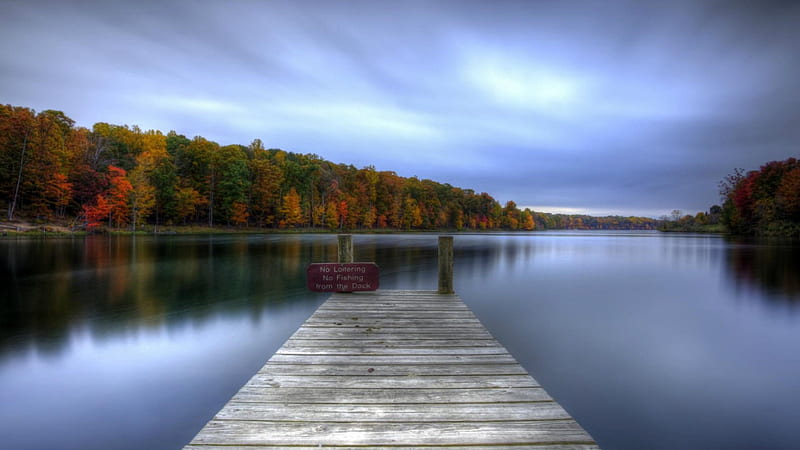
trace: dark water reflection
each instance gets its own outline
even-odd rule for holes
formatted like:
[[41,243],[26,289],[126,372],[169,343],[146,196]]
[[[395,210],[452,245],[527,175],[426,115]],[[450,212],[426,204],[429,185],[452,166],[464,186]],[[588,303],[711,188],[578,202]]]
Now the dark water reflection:
[[729,269],[729,273],[734,279],[736,287],[742,291],[753,290],[760,291],[764,298],[770,301],[780,302],[788,302],[795,306],[800,304],[800,258],[797,246],[768,240],[761,242],[732,242],[728,248],[726,261]]
[[[486,325],[605,448],[793,448],[800,439],[800,413],[795,405],[800,383],[800,249],[785,243],[729,242],[717,237],[644,233],[539,233],[524,235],[460,235],[456,237],[456,289]],[[187,442],[326,297],[305,291],[305,265],[335,259],[335,237],[327,235],[261,236],[91,237],[83,239],[0,240],[0,431],[6,448],[178,448]],[[436,240],[434,235],[354,236],[356,259],[379,263],[382,288],[433,289],[436,283]]]

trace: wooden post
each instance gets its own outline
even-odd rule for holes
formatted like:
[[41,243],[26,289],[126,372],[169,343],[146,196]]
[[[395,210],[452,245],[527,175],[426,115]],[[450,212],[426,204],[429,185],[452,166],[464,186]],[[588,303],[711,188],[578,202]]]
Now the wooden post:
[[453,283],[453,236],[439,236],[438,241],[438,294],[454,294]]
[[338,263],[353,263],[353,254],[352,235],[346,234],[338,235]]

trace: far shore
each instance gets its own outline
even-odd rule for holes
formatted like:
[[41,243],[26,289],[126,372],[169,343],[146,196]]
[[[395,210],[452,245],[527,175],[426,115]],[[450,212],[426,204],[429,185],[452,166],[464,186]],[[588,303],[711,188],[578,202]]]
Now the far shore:
[[[139,227],[134,231],[129,228],[104,228],[98,231],[90,232],[83,229],[77,229],[66,223],[34,223],[23,221],[0,221],[0,237],[49,236],[124,235],[181,235],[204,234],[335,234],[343,233],[364,234],[419,233],[501,233],[505,232],[517,234],[521,234],[539,231],[559,231],[557,230],[493,230],[415,229],[411,230],[399,229],[332,229],[317,227],[276,228],[223,226],[185,225],[147,225]],[[664,232],[686,232],[716,234],[726,234],[726,230],[719,226],[708,226],[690,230],[678,229],[658,230]],[[588,229],[582,231],[604,231],[601,229]],[[643,231],[635,229],[628,230],[610,230],[613,231]]]

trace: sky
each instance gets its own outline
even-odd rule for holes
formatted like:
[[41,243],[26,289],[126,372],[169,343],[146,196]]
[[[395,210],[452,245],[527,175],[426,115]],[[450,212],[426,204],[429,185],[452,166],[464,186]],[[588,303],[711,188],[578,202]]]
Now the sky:
[[0,0],[0,103],[63,111],[82,127],[104,122],[203,136],[223,144],[248,144],[259,137],[266,147],[319,155],[327,160],[449,183],[539,211],[660,216],[676,209],[693,214],[719,202],[717,183],[736,168],[752,170],[769,161],[800,157],[800,2],[756,1],[461,1],[70,1]]

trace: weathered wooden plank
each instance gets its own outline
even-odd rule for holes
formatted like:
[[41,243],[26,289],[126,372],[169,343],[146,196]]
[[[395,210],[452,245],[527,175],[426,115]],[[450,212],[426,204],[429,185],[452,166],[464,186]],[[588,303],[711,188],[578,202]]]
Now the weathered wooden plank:
[[292,423],[280,422],[211,420],[192,442],[196,444],[262,445],[389,445],[401,443],[408,446],[463,444],[467,443],[479,445],[502,444],[529,444],[562,443],[593,444],[591,437],[572,420],[506,422],[412,423]]
[[437,329],[460,328],[471,328],[479,330],[483,327],[478,319],[449,319],[445,320],[432,318],[406,319],[397,319],[367,318],[357,321],[348,321],[332,319],[318,319],[312,317],[303,324],[303,328],[316,328],[318,327],[331,328],[339,327],[344,328],[370,328],[381,327],[404,328],[433,328]]
[[319,311],[310,317],[317,319],[328,318],[344,320],[356,320],[371,318],[419,319],[451,319],[475,319],[476,317],[471,311],[465,310],[461,311],[449,309],[432,309],[424,311],[407,308],[408,309],[390,309],[386,308],[380,309],[376,308],[367,310],[363,308],[360,310],[348,308],[349,309],[328,309],[324,311]]
[[517,362],[510,354],[500,355],[396,355],[392,356],[352,355],[343,356],[335,355],[293,355],[275,354],[269,361],[275,363],[304,364],[353,364],[357,365],[366,364],[479,364],[500,364]]
[[437,300],[391,300],[387,301],[383,300],[349,300],[345,301],[326,302],[321,306],[327,309],[359,309],[365,311],[383,309],[396,309],[400,310],[404,309],[415,310],[443,310],[464,311],[466,306],[462,301],[452,300],[443,301]]
[[535,405],[534,409],[530,403],[499,404],[404,404],[374,405],[332,404],[289,404],[288,407],[278,404],[230,402],[214,419],[221,420],[336,422],[437,422],[524,421],[570,419],[568,413],[555,402],[543,402]]
[[324,375],[331,376],[342,375],[346,376],[363,375],[398,376],[416,376],[449,375],[456,373],[463,375],[527,375],[527,371],[518,364],[501,364],[459,365],[455,366],[449,365],[323,365],[319,364],[309,365],[296,365],[268,363],[258,372],[276,375]]
[[458,296],[454,294],[446,295],[441,295],[434,291],[396,290],[387,290],[383,289],[378,291],[364,292],[355,293],[355,296],[345,293],[336,293],[331,296],[332,299],[352,299],[376,297],[381,298],[392,298],[396,297],[409,298],[421,298],[426,297],[447,299],[450,298],[458,298]]
[[473,322],[478,320],[471,312],[450,312],[442,311],[430,313],[426,312],[398,312],[394,311],[374,312],[356,312],[348,311],[346,312],[334,314],[330,313],[323,313],[315,314],[308,320],[336,320],[356,324],[361,321],[372,320],[437,320],[441,323],[452,320],[468,320]]
[[[406,296],[417,297],[429,295],[435,297],[439,295],[436,290],[417,290],[395,289],[382,289],[378,291],[364,292],[355,293],[354,297],[349,294],[337,293],[332,295],[331,298],[337,298],[341,297],[348,298],[356,298],[355,296],[376,297]],[[457,297],[458,296],[452,293],[449,297]],[[441,296],[444,297],[448,297],[448,296]]]
[[350,303],[367,302],[376,303],[380,302],[403,303],[418,303],[441,304],[464,304],[458,296],[437,295],[437,294],[430,295],[410,296],[386,295],[382,294],[376,295],[361,295],[364,293],[355,293],[356,295],[351,297],[338,294],[331,295],[329,304],[342,303]]
[[383,310],[410,311],[418,311],[422,312],[433,311],[470,311],[466,305],[460,302],[428,302],[424,303],[416,302],[402,302],[396,301],[392,302],[382,301],[361,301],[357,302],[343,301],[337,302],[326,302],[316,311],[320,312],[350,310],[357,311]]
[[421,388],[441,389],[456,388],[500,388],[539,387],[531,377],[519,375],[466,375],[462,376],[446,375],[386,377],[381,375],[369,376],[315,376],[281,375],[259,372],[250,379],[248,385],[252,387],[309,387],[351,389],[398,389]]
[[[333,294],[329,300],[332,303],[342,302],[340,303],[375,302],[388,302],[411,303],[425,303],[432,304],[463,303],[459,297],[454,295],[440,295],[436,294],[415,296],[411,295],[407,296],[401,295],[370,295],[367,293],[354,293],[350,294]],[[352,297],[347,297],[347,295],[355,295]]]
[[312,339],[294,338],[287,342],[282,348],[306,347],[341,348],[349,348],[353,347],[360,348],[440,348],[446,349],[451,348],[482,347],[499,347],[503,348],[494,338],[474,339],[397,339],[392,340],[382,339],[353,338],[349,339]]
[[385,310],[357,311],[353,310],[333,311],[319,311],[313,314],[310,318],[318,320],[329,319],[343,320],[349,322],[357,322],[361,320],[372,319],[437,319],[441,320],[446,319],[471,319],[475,320],[476,316],[471,311],[431,311],[393,310]]
[[462,313],[471,311],[463,302],[449,301],[445,302],[429,301],[431,302],[419,301],[348,301],[344,302],[334,302],[330,303],[326,302],[319,307],[322,308],[314,313],[348,310],[359,310],[363,312],[392,311],[423,312],[435,311],[456,312]]
[[314,339],[345,339],[362,338],[392,340],[409,339],[415,337],[422,339],[454,339],[460,336],[464,339],[494,339],[488,332],[474,329],[448,329],[390,328],[383,327],[373,328],[301,328],[291,338]]
[[352,300],[354,301],[366,299],[391,300],[397,299],[402,300],[417,300],[424,299],[444,301],[453,300],[461,300],[457,294],[441,295],[436,292],[420,291],[407,291],[409,292],[385,290],[382,289],[378,291],[352,293],[356,295],[341,293],[335,293],[331,295],[330,299],[336,301]]
[[326,328],[330,331],[335,331],[338,329],[349,330],[353,333],[361,333],[365,334],[381,332],[384,333],[391,333],[421,335],[420,339],[426,339],[431,335],[441,334],[449,336],[451,338],[473,334],[478,334],[485,336],[492,337],[479,322],[474,322],[455,325],[444,325],[432,323],[422,326],[415,326],[413,323],[405,326],[396,326],[392,324],[374,325],[370,326],[362,324],[349,324],[335,325],[334,323],[309,326],[305,324],[296,331],[306,332],[321,328]]
[[359,295],[355,297],[345,297],[340,294],[334,294],[339,297],[331,297],[325,306],[344,304],[353,304],[374,305],[382,303],[387,303],[407,305],[427,305],[431,306],[444,305],[464,305],[463,301],[457,296],[440,296],[436,295],[428,296],[409,296],[405,297],[401,296],[383,296],[371,298],[367,296],[361,296],[360,293],[353,293]]
[[437,388],[419,389],[347,389],[309,387],[297,388],[284,387],[276,388],[268,388],[246,385],[230,400],[240,402],[294,403],[335,404],[398,404],[439,403],[449,404],[470,403],[504,403],[549,401],[553,399],[541,387],[531,388],[470,389],[466,388],[444,389]]
[[277,351],[276,354],[293,355],[351,355],[355,356],[366,355],[384,356],[395,355],[509,355],[508,351],[502,347],[475,347],[439,348],[393,347],[386,346],[368,347],[341,347],[337,348],[327,347],[316,347],[284,346]]
[[[500,445],[485,446],[459,445],[426,446],[425,448],[437,448],[463,450],[598,450],[599,446],[592,444],[536,444],[534,445],[514,445],[510,446]],[[213,445],[189,445],[184,447],[185,450],[270,450],[285,449],[285,446],[258,445],[236,446],[225,445],[221,446]],[[336,450],[363,450],[367,448],[371,450],[418,450],[420,447],[392,446],[388,447],[380,446],[359,447],[343,446],[338,446]],[[308,450],[321,448],[315,445],[313,446],[291,446],[292,449]]]

